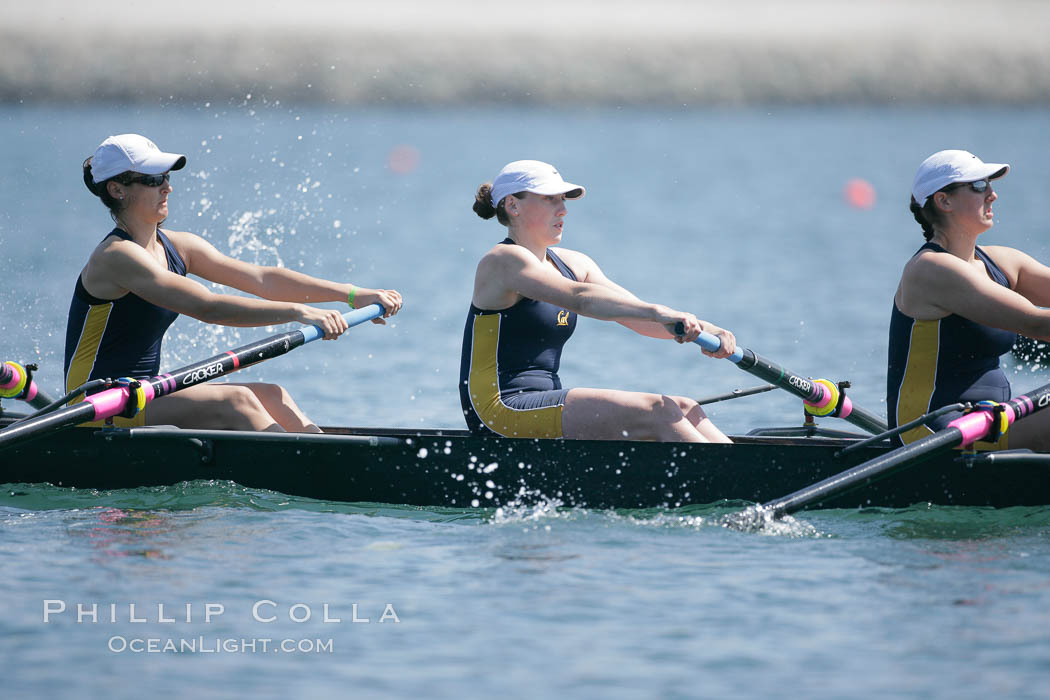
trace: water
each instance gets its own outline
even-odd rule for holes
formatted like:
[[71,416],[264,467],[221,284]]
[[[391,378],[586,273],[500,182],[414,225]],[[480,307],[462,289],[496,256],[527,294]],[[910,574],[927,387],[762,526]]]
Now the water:
[[[738,533],[718,525],[740,502],[631,513],[557,509],[556,502],[500,511],[318,502],[222,483],[196,482],[167,488],[100,493],[15,484],[0,492],[0,669],[17,696],[126,696],[160,688],[179,695],[420,696],[710,697],[783,692],[825,697],[1038,696],[1050,670],[1048,509],[932,508],[806,512],[771,534]],[[316,343],[241,374],[287,383],[310,415],[325,425],[461,427],[455,388],[461,330],[476,261],[501,233],[469,212],[474,189],[508,161],[526,156],[555,162],[568,179],[588,186],[587,198],[570,204],[564,244],[590,253],[610,277],[647,299],[690,310],[735,331],[742,344],[802,374],[852,380],[854,402],[882,414],[889,305],[901,266],[922,239],[905,206],[913,170],[933,150],[957,146],[1014,167],[998,187],[997,225],[986,237],[1050,261],[1040,201],[1046,189],[1047,109],[750,109],[746,110],[342,109],[290,106],[251,98],[241,103],[145,107],[1,107],[0,218],[0,359],[38,362],[42,387],[59,392],[65,314],[76,273],[110,221],[80,182],[79,164],[107,134],[138,130],[190,159],[174,180],[169,227],[199,232],[226,253],[404,293],[406,309],[388,327],[362,326],[335,343]],[[704,395],[759,383],[726,362],[703,358],[696,349],[642,338],[611,324],[582,320],[562,363],[565,383]],[[166,339],[163,367],[177,367],[278,329],[211,329],[181,318]],[[801,408],[788,394],[779,392],[713,405],[709,413],[729,433],[798,422]],[[312,652],[212,652],[217,640],[266,638],[314,644]],[[111,651],[126,639],[204,640],[193,653]],[[872,184],[879,199],[870,211],[843,203],[844,183],[859,176]],[[1044,384],[1046,371],[1008,363],[1018,390]],[[397,148],[420,159],[407,173],[388,167]],[[100,622],[75,622],[75,604],[98,604]],[[43,623],[47,599],[68,607]],[[202,620],[208,603],[225,606],[209,624]],[[399,621],[380,621],[388,603]]]

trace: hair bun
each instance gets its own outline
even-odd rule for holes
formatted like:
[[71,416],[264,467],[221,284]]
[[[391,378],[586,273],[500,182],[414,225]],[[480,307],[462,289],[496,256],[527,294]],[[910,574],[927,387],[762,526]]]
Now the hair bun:
[[491,191],[492,187],[491,183],[484,183],[478,188],[473,206],[473,211],[481,218],[487,220],[496,215],[496,210],[491,201]]

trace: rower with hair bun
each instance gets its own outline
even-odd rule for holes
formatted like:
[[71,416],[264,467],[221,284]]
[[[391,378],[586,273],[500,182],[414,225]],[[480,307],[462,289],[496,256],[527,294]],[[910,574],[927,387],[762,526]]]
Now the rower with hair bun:
[[[887,382],[887,405],[890,428],[903,425],[937,409],[959,403],[1004,402],[1011,398],[1011,385],[1000,364],[1000,357],[1011,350],[1017,333],[1050,341],[1050,310],[1041,307],[1050,307],[1050,269],[1021,251],[1005,246],[977,246],[977,238],[994,226],[993,203],[999,200],[992,183],[1010,172],[1009,164],[983,162],[976,156],[964,150],[944,150],[930,156],[919,167],[913,182],[910,210],[921,227],[926,241],[905,266],[895,295],[890,324]],[[1050,452],[1050,413],[1045,412],[1014,425],[995,445],[979,443],[982,448],[1023,447]],[[941,430],[961,414],[951,411],[903,433],[899,439],[906,445]]]
[[493,182],[481,185],[472,208],[483,220],[495,217],[507,230],[507,237],[484,255],[477,267],[473,295],[464,330],[461,362],[460,397],[467,424],[473,433],[515,437],[648,440],[694,442],[730,442],[694,400],[680,396],[607,389],[563,388],[558,373],[562,348],[575,329],[578,314],[619,323],[645,336],[692,343],[703,330],[718,337],[722,346],[712,357],[728,357],[736,348],[733,334],[690,313],[643,301],[607,278],[591,257],[576,251],[554,246],[561,242],[567,201],[584,197],[585,188],[565,181],[552,165],[527,159],[505,165]]

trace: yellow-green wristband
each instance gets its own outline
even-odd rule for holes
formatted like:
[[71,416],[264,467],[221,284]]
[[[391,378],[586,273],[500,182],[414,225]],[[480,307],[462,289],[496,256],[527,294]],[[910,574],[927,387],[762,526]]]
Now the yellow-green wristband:
[[356,291],[356,287],[353,285],[351,285],[351,288],[347,298],[348,304],[351,308],[356,308],[354,302]]

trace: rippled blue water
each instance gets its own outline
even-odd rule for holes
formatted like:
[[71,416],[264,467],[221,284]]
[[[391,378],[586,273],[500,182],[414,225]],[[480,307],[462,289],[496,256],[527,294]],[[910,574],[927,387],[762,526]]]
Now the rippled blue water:
[[[717,697],[774,693],[832,697],[1039,696],[1050,671],[1048,509],[929,508],[809,512],[772,534],[745,534],[718,528],[718,517],[741,504],[702,505],[669,511],[609,512],[534,507],[499,511],[316,502],[220,483],[198,482],[160,489],[100,493],[11,484],[0,493],[0,669],[17,696],[133,696],[149,690],[186,695],[621,697]],[[223,251],[404,292],[407,306],[391,327],[361,327],[336,343],[316,343],[249,372],[292,385],[301,404],[323,424],[460,427],[455,389],[460,337],[475,261],[501,235],[468,211],[474,188],[510,159],[548,159],[589,192],[570,206],[564,244],[590,253],[609,275],[644,298],[686,308],[735,330],[741,343],[803,374],[853,380],[856,402],[881,413],[889,303],[901,264],[922,241],[905,205],[913,169],[932,150],[957,146],[1014,166],[995,206],[999,225],[986,236],[1050,260],[1043,211],[1048,110],[755,109],[742,111],[524,110],[324,110],[252,102],[194,107],[0,107],[0,267],[0,358],[39,362],[42,386],[59,391],[65,312],[78,269],[110,222],[79,180],[79,163],[107,134],[138,130],[190,158],[175,180],[169,226],[203,233]],[[566,351],[562,375],[568,385],[610,386],[701,395],[759,383],[727,363],[587,320]],[[164,366],[173,367],[268,334],[265,329],[208,329],[182,318],[166,340]],[[799,404],[782,392],[720,404],[710,414],[731,433],[798,421]],[[211,652],[226,639],[293,639],[314,651]],[[126,640],[199,640],[193,653],[114,651]],[[873,210],[850,207],[841,194],[851,177],[869,181],[878,195]],[[395,149],[406,146],[418,153],[418,165],[401,174],[389,166]],[[1017,389],[1046,383],[1045,370],[1014,367]],[[75,604],[98,605],[99,622],[75,621]],[[43,621],[46,600],[68,609]],[[208,603],[224,606],[209,624],[202,619]],[[379,621],[388,603],[400,621]]]

